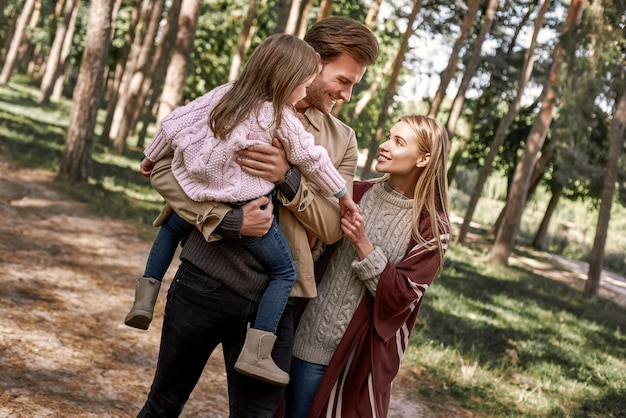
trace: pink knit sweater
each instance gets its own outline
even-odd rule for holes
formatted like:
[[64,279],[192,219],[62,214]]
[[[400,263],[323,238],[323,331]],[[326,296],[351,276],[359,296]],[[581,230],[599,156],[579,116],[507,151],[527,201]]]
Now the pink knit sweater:
[[334,195],[345,189],[345,181],[334,167],[325,149],[315,145],[313,136],[306,131],[294,112],[286,109],[283,113],[281,128],[277,129],[273,119],[273,108],[271,102],[265,102],[256,114],[251,114],[233,130],[226,140],[217,139],[209,128],[209,116],[216,105],[232,85],[226,84],[216,88],[186,105],[179,108],[163,119],[155,136],[144,152],[145,156],[152,161],[156,161],[173,151],[172,172],[181,187],[191,199],[197,201],[212,200],[226,202],[235,202],[246,201],[268,194],[274,187],[273,183],[245,173],[236,161],[237,151],[255,144],[271,144],[273,137],[277,137],[282,143],[286,151],[289,162],[294,165],[325,194]]

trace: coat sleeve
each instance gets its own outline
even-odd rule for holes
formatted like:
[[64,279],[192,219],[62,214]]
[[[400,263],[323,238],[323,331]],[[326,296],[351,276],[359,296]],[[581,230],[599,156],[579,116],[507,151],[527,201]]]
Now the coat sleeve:
[[[394,266],[388,263],[383,271],[379,280],[374,301],[374,322],[375,330],[382,340],[386,341],[394,336],[397,330],[404,326],[415,310],[419,307],[426,291],[433,281],[439,271],[442,258],[437,250],[428,248],[424,245],[417,244],[412,238],[409,247],[403,260]],[[419,223],[424,237],[433,243],[433,235],[431,230],[429,217],[425,216]],[[441,237],[444,250],[447,246],[449,235],[445,230]]]
[[[339,204],[336,198],[327,196],[314,190],[304,176],[295,197],[291,201],[279,195],[282,204],[294,213],[300,223],[326,244],[334,244],[344,235],[341,229]],[[354,132],[350,131],[349,143],[340,163],[336,166],[337,170],[344,179],[348,192],[352,194],[352,185],[358,159],[358,148]]]

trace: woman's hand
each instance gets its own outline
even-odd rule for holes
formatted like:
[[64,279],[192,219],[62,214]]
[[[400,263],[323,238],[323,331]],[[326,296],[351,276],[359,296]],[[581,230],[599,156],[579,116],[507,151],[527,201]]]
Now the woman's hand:
[[362,260],[366,258],[370,253],[374,251],[374,247],[365,233],[363,217],[361,213],[354,213],[347,217],[342,217],[341,222],[341,227],[345,235],[355,248],[360,259]]

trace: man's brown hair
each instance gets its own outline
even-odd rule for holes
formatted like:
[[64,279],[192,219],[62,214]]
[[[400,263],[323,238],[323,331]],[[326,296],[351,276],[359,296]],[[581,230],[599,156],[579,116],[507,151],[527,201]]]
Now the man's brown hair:
[[364,25],[348,17],[334,16],[322,20],[316,23],[309,29],[305,35],[304,40],[316,50],[320,55],[323,63],[331,62],[339,56],[345,53],[362,65],[368,66],[374,63],[378,56],[379,50],[378,41],[372,32]]

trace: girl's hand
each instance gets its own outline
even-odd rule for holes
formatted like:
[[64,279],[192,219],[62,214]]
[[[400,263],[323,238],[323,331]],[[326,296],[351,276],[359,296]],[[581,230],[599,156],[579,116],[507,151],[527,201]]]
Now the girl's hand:
[[146,157],[141,161],[140,166],[140,173],[144,176],[149,178],[155,165],[155,162],[153,162]]
[[351,218],[354,222],[356,215],[362,213],[359,207],[351,198],[347,192],[346,194],[339,199],[341,217]]
[[365,233],[363,217],[359,208],[359,212],[353,214],[353,216],[347,217],[342,217],[341,222],[341,227],[345,235],[355,248],[360,259],[362,260],[367,257],[370,253],[374,251],[374,247]]

